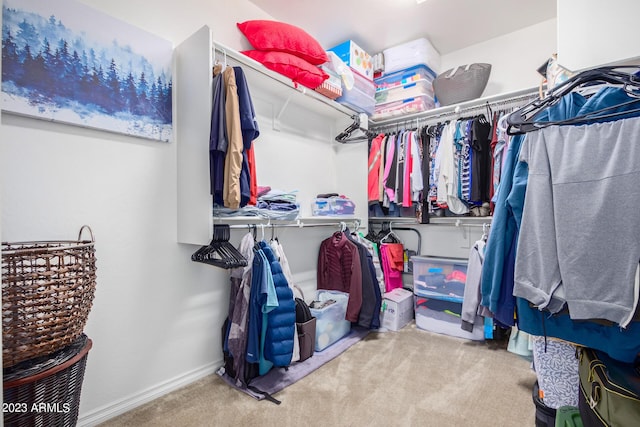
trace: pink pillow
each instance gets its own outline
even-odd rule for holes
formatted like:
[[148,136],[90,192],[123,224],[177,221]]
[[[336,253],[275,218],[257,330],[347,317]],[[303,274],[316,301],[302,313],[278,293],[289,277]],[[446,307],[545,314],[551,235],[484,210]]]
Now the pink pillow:
[[302,29],[293,25],[277,21],[263,20],[251,20],[241,23],[237,23],[237,26],[247,39],[254,49],[266,51],[277,51],[289,53],[304,59],[310,63],[315,65],[319,65],[328,61],[327,54],[318,41]]
[[289,77],[295,82],[309,88],[314,89],[321,85],[330,76],[321,69],[296,56],[285,52],[250,50],[240,52],[261,63],[267,68]]

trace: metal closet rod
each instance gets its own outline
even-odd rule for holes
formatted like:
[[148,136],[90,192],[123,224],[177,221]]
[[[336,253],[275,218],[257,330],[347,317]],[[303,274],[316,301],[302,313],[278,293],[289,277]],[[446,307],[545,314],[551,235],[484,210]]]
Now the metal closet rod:
[[261,223],[239,224],[228,225],[232,229],[240,229],[263,228],[299,228],[322,227],[345,227],[351,223],[357,230],[361,225],[361,221],[358,219],[350,219],[350,220],[335,222],[305,223],[302,221],[298,221],[294,223]]

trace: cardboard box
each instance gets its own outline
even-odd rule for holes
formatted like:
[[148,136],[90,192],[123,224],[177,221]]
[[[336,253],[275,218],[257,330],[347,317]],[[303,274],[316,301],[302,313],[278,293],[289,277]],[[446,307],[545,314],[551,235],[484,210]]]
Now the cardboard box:
[[401,288],[397,288],[383,295],[381,314],[381,327],[388,330],[397,331],[401,329],[413,319],[413,313],[414,302],[412,292]]
[[353,40],[348,40],[340,44],[329,49],[328,50],[333,52],[344,62],[363,76],[370,80],[373,80],[373,63],[371,55],[358,46]]

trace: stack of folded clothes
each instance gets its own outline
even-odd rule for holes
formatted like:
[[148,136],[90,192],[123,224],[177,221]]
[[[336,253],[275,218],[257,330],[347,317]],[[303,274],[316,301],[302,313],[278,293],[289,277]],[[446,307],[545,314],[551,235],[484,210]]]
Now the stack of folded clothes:
[[298,218],[300,209],[296,196],[295,191],[287,192],[271,189],[269,191],[261,195],[259,191],[258,201],[256,206],[262,216],[274,219],[293,220]]
[[280,220],[294,220],[298,219],[300,211],[299,203],[297,203],[295,191],[286,192],[281,190],[275,190],[268,187],[258,187],[257,202],[255,206],[248,205],[238,209],[231,209],[216,205],[214,207],[214,216],[223,218],[228,217],[242,217],[246,216],[253,217],[257,217]]

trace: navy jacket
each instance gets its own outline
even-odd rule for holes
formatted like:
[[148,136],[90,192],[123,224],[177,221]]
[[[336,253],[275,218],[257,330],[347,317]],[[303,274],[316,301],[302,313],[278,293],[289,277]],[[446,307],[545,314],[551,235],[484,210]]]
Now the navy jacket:
[[259,135],[259,131],[258,124],[255,118],[255,112],[251,98],[248,85],[243,70],[239,67],[234,67],[238,95],[240,118],[243,141],[243,160],[240,178],[241,197],[240,206],[244,206],[248,203],[250,196],[250,179],[247,155],[246,151],[250,148],[252,143]]

